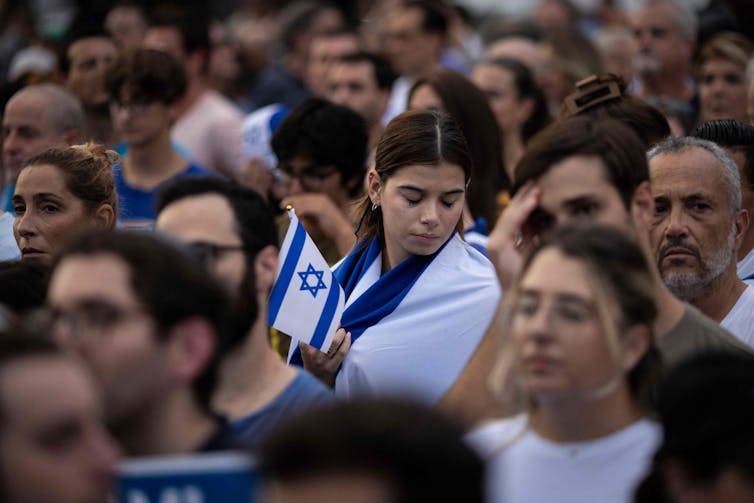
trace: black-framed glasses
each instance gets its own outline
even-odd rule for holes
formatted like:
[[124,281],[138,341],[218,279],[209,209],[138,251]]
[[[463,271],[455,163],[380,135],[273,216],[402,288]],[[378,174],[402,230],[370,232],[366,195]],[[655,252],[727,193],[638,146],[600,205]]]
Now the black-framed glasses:
[[278,165],[277,171],[283,174],[281,178],[284,184],[289,185],[297,178],[302,187],[307,190],[318,190],[326,180],[340,171],[334,165],[326,166],[306,166],[295,173],[290,170],[288,166]]
[[185,244],[195,256],[197,260],[206,265],[214,262],[218,259],[225,253],[235,251],[245,251],[245,246],[242,244],[235,245],[215,243],[203,241],[193,241]]
[[102,334],[111,330],[117,325],[133,318],[138,314],[144,314],[148,312],[141,306],[122,307],[103,300],[90,299],[82,302],[68,310],[50,309],[48,312],[50,325],[56,329],[64,329],[66,333],[78,336],[84,333],[89,334]]
[[110,105],[111,109],[117,112],[118,111],[128,110],[131,114],[141,114],[146,112],[150,105],[154,103],[153,101],[139,100],[125,101],[115,100],[111,100]]

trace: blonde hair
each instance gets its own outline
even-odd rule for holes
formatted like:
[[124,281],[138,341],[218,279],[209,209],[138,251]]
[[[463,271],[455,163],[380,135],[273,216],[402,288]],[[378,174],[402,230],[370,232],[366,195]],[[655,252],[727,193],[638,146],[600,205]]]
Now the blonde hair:
[[[507,412],[522,412],[534,406],[535,402],[518,379],[516,363],[510,335],[515,309],[520,294],[519,285],[538,254],[547,249],[556,249],[567,257],[581,261],[588,270],[587,280],[594,294],[597,316],[602,326],[611,354],[616,361],[620,358],[622,334],[630,327],[645,324],[650,331],[657,313],[653,278],[646,260],[638,246],[616,230],[594,225],[588,227],[568,225],[558,229],[535,248],[526,258],[519,273],[514,289],[506,295],[502,325],[504,334],[497,361],[490,375],[490,386],[503,403]],[[635,400],[646,409],[649,405],[649,391],[659,371],[660,361],[658,349],[650,342],[649,349],[632,369],[628,370],[627,383]],[[617,304],[620,312],[617,320],[612,310],[611,299]]]

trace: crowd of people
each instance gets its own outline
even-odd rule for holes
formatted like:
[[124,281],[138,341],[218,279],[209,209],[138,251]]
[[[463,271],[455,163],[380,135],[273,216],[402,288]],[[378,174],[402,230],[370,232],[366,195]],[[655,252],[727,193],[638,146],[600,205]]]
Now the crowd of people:
[[[538,0],[514,16],[458,0],[183,2],[67,2],[0,3],[0,73],[3,77],[0,215],[0,501],[85,503],[112,501],[121,461],[176,456],[239,451],[251,455],[259,480],[253,500],[265,503],[312,502],[733,502],[754,501],[754,110],[754,47],[746,2],[669,0],[603,1]],[[339,325],[321,350],[269,326],[281,314],[276,279],[285,269],[304,297],[341,286],[345,300]],[[291,207],[333,272],[330,286],[312,265],[301,271],[281,249],[288,227]],[[324,315],[312,332],[328,328]]]

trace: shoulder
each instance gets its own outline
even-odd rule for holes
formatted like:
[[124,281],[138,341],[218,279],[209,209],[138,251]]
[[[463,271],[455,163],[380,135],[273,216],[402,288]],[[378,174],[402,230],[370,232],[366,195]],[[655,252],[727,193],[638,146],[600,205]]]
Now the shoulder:
[[671,365],[687,357],[700,352],[712,350],[730,350],[752,354],[752,350],[740,341],[732,334],[715,322],[707,317],[693,306],[687,304],[683,317],[671,330],[659,336],[657,340],[657,345],[666,363]]
[[332,400],[334,397],[332,390],[326,386],[320,381],[305,370],[301,368],[296,368],[297,372],[297,376],[291,383],[288,388],[293,396],[298,400],[317,402],[322,401],[324,402]]
[[483,458],[487,458],[492,457],[504,447],[512,442],[526,430],[527,415],[523,414],[511,417],[487,422],[482,424],[465,435],[464,442],[468,445]]
[[217,120],[237,122],[239,129],[244,118],[243,113],[235,104],[218,92],[214,90],[207,90],[201,98],[201,105],[211,110],[212,117]]
[[181,176],[218,176],[217,172],[191,162],[187,167],[181,174]]

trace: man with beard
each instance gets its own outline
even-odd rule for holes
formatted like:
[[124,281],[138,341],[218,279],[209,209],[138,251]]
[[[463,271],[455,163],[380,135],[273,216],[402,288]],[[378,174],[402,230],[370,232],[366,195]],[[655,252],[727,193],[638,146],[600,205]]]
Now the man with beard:
[[666,286],[679,298],[690,303],[749,345],[754,347],[754,289],[738,279],[736,256],[749,225],[749,213],[741,207],[741,181],[737,165],[721,148],[712,142],[692,137],[670,138],[648,152],[655,206],[654,219],[649,233],[659,272]]
[[[649,260],[654,260],[649,233],[654,217],[653,197],[644,145],[631,128],[612,119],[596,119],[586,116],[576,116],[552,124],[531,141],[516,169],[511,201],[491,232],[487,248],[505,293],[512,285],[527,247],[552,229],[565,223],[579,222],[604,224],[625,232],[636,240]],[[664,362],[670,366],[696,353],[712,350],[723,350],[749,354],[752,350],[695,307],[676,298],[664,284],[659,272],[655,270],[655,291],[658,313],[653,329]],[[510,411],[510,404],[501,404],[488,388],[489,376],[503,337],[499,329],[506,310],[501,310],[456,383],[440,404],[442,408],[471,422],[478,422]]]
[[274,282],[278,266],[277,233],[273,215],[260,195],[253,191],[218,178],[185,178],[165,187],[159,197],[156,229],[171,235],[203,253],[209,268],[237,301],[241,317],[236,338],[232,341],[220,366],[218,386],[213,396],[213,407],[229,418],[233,429],[246,445],[256,446],[263,440],[267,431],[285,416],[332,399],[331,391],[304,370],[286,366],[268,344],[267,301]]
[[631,21],[639,50],[636,61],[636,70],[641,82],[643,95],[656,97],[674,101],[683,106],[691,121],[695,123],[698,112],[698,96],[696,96],[691,75],[692,59],[696,41],[698,22],[696,14],[689,6],[677,0],[647,0],[633,15]]
[[64,346],[79,355],[93,373],[102,393],[108,427],[130,457],[217,451],[241,447],[225,418],[217,416],[211,406],[211,397],[215,388],[217,367],[233,328],[229,320],[229,303],[224,291],[186,251],[152,234],[117,231],[92,231],[71,241],[56,258],[47,297],[53,316],[53,334]]

